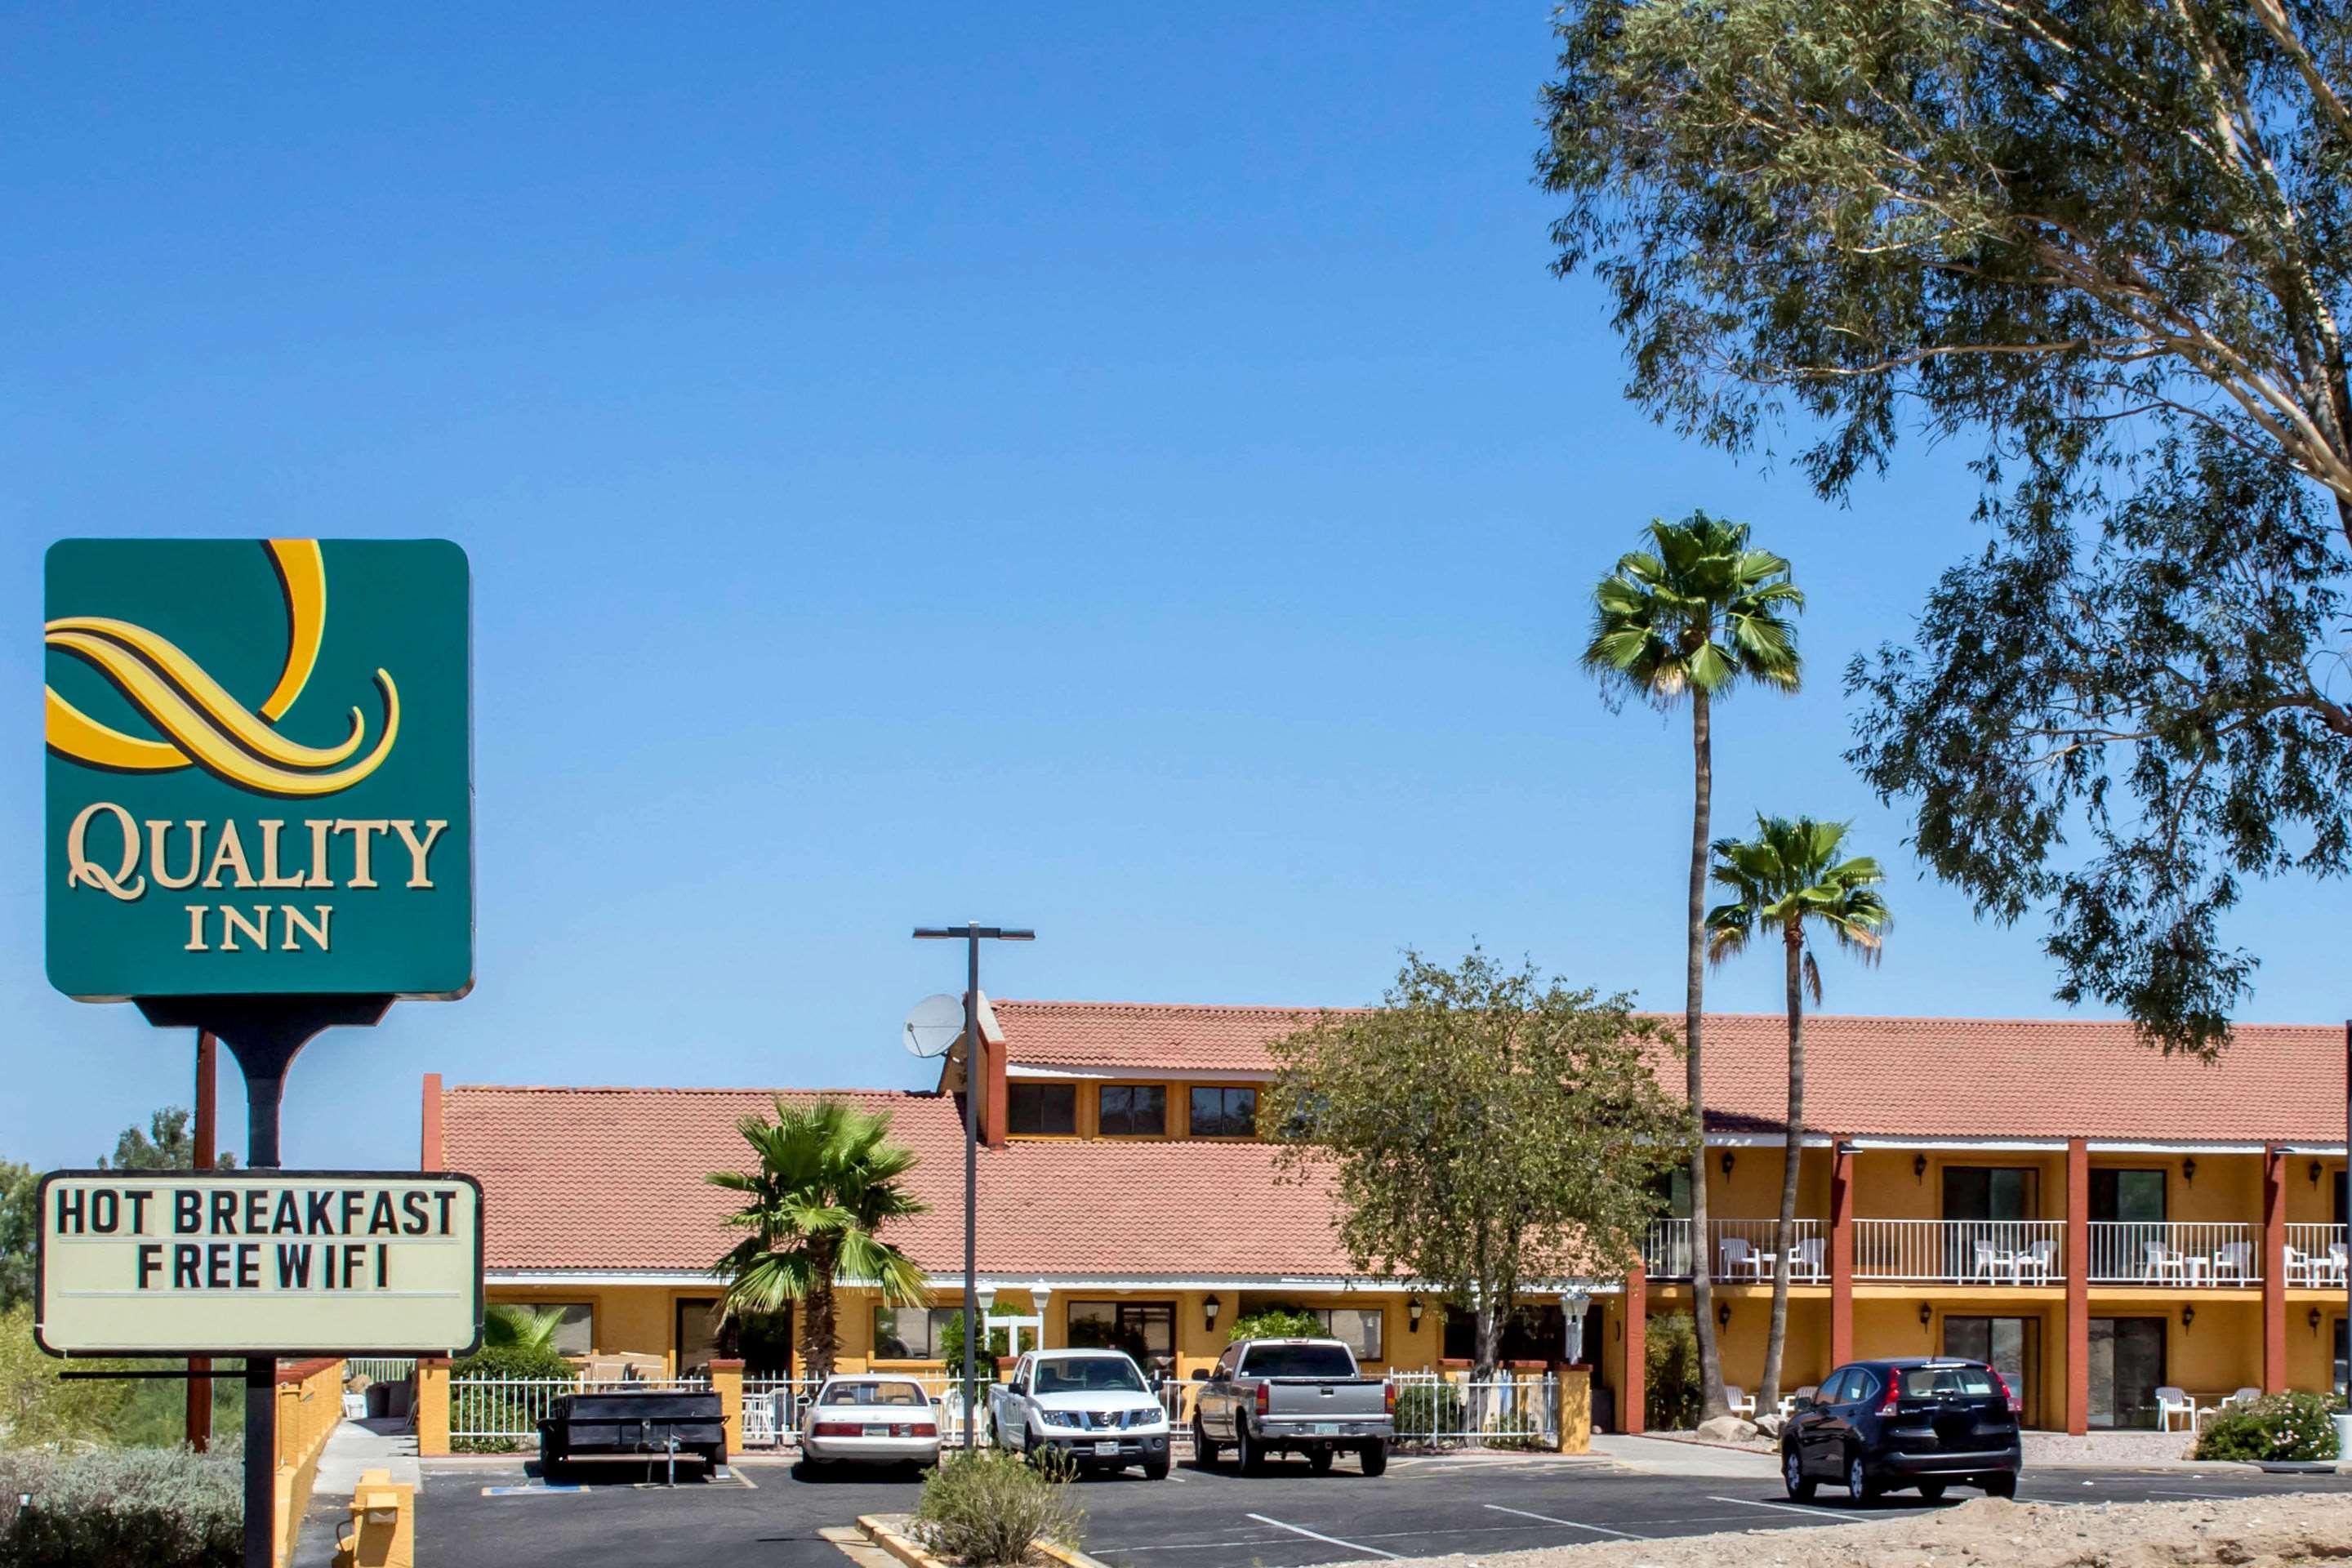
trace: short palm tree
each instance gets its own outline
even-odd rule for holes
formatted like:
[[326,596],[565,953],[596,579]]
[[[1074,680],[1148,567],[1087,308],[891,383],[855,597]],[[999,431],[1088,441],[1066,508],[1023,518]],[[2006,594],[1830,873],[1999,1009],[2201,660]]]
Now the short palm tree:
[[511,1348],[534,1350],[553,1348],[554,1339],[565,1318],[562,1307],[535,1308],[519,1303],[493,1303],[486,1309],[482,1342],[485,1347]]
[[1745,679],[1790,692],[1799,685],[1800,663],[1790,613],[1803,609],[1804,595],[1790,581],[1787,560],[1750,546],[1748,528],[1697,510],[1677,523],[1654,520],[1646,530],[1651,548],[1627,552],[1594,589],[1595,621],[1582,663],[1608,687],[1664,709],[1688,699],[1692,712],[1695,784],[1686,919],[1685,1067],[1688,1100],[1696,1126],[1690,1168],[1694,1315],[1700,1361],[1702,1420],[1727,1411],[1712,1300],[1702,1072],[1702,1021],[1705,954],[1704,920],[1712,787],[1712,703]]
[[799,1344],[803,1375],[822,1378],[832,1373],[839,1338],[834,1288],[850,1280],[877,1285],[887,1305],[915,1305],[924,1299],[925,1277],[919,1266],[879,1234],[889,1224],[924,1212],[926,1206],[900,1185],[918,1156],[889,1140],[890,1120],[833,1099],[796,1106],[778,1098],[773,1121],[756,1114],[741,1119],[738,1129],[758,1157],[756,1171],[711,1173],[709,1183],[742,1195],[745,1202],[726,1222],[749,1233],[713,1267],[729,1279],[721,1315],[779,1310],[788,1301],[801,1302]]
[[1758,1409],[1770,1409],[1779,1402],[1803,1122],[1804,1081],[1803,996],[1809,990],[1817,1006],[1822,995],[1820,973],[1811,945],[1810,931],[1820,928],[1867,963],[1876,963],[1892,918],[1876,887],[1885,879],[1878,863],[1869,857],[1839,858],[1850,825],[1759,816],[1755,838],[1716,843],[1714,879],[1734,896],[1706,914],[1711,956],[1719,963],[1760,935],[1780,934],[1785,963],[1788,1063],[1784,1170],[1777,1231],[1769,1331]]

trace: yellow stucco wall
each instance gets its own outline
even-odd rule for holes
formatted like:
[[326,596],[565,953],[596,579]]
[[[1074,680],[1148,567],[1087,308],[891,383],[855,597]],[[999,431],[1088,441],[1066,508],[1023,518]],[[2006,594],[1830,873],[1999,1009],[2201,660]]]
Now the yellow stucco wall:
[[[2286,1156],[2284,1184],[2288,1223],[2303,1224],[2334,1224],[2334,1184],[2346,1167],[2344,1159],[2294,1155]],[[2315,1163],[2321,1167],[2318,1182],[2312,1182],[2309,1170]]]
[[[1707,1154],[1708,1201],[1711,1219],[1770,1219],[1778,1216],[1786,1150],[1778,1145],[1709,1148]],[[1828,1218],[1831,1159],[1829,1149],[1802,1150],[1799,1171],[1797,1217],[1822,1220]],[[1732,1169],[1727,1177],[1722,1165],[1728,1154]]]

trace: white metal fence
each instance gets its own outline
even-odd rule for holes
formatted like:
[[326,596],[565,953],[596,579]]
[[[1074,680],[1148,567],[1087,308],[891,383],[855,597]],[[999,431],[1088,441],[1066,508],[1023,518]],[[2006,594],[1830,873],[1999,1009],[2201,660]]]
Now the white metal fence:
[[[1772,1279],[1779,1251],[1778,1219],[1726,1219],[1709,1221],[1711,1274],[1718,1280],[1748,1281]],[[1686,1279],[1693,1273],[1692,1220],[1685,1218],[1652,1221],[1644,1247],[1644,1270],[1651,1278]],[[1790,1278],[1796,1282],[1817,1283],[1829,1279],[1828,1241],[1821,1220],[1801,1217],[1793,1222]]]
[[2314,1288],[2345,1286],[2347,1282],[2347,1228],[2341,1225],[2295,1223],[2288,1225],[2283,1263],[2284,1281],[2289,1285]]
[[449,1384],[451,1447],[459,1452],[501,1452],[536,1447],[539,1422],[551,1415],[556,1399],[568,1393],[606,1391],[708,1392],[710,1384],[700,1378],[592,1383],[556,1378],[524,1379],[454,1378]]
[[2064,1281],[2064,1221],[1956,1221],[1857,1218],[1854,1222],[1856,1279],[2008,1285],[2044,1285]]
[[[821,1385],[815,1379],[746,1378],[743,1392],[743,1447],[773,1447],[796,1443],[803,1413]],[[963,1440],[964,1404],[960,1378],[938,1374],[877,1373],[868,1375],[917,1383],[937,1412],[942,1443],[956,1444]],[[982,1441],[988,1440],[988,1383],[982,1382],[977,1403]]]
[[1472,1447],[1551,1451],[1559,1447],[1559,1394],[1558,1380],[1549,1373],[1515,1374],[1505,1369],[1487,1382],[1452,1377],[1441,1373],[1400,1373],[1390,1377],[1395,1388],[1395,1434],[1398,1443],[1429,1447]]
[[2233,1223],[2095,1222],[2089,1224],[2090,1276],[2092,1281],[2201,1286],[2241,1285],[2260,1282],[2262,1275],[2260,1226]]
[[415,1365],[414,1358],[351,1358],[346,1361],[346,1376],[364,1375],[373,1383],[394,1383],[405,1380],[413,1376]]

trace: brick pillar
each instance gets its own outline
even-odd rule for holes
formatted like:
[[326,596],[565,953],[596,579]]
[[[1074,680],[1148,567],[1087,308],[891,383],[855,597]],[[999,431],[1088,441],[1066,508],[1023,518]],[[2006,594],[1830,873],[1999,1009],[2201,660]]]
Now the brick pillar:
[[2085,1435],[2089,1428],[2089,1326],[2088,1278],[2091,1267],[2089,1221],[2089,1172],[2086,1140],[2069,1139],[2066,1152],[2065,1327],[2065,1411],[2067,1433]]
[[2266,1147],[2264,1155],[2263,1237],[2260,1245],[2263,1292],[2263,1385],[2265,1393],[2275,1394],[2287,1390],[2285,1275],[2284,1263],[2286,1240],[2285,1201],[2285,1157],[2275,1145]]
[[428,1173],[445,1170],[444,1155],[442,1076],[438,1073],[425,1073],[423,1078],[419,1171]]
[[1833,1151],[1831,1187],[1831,1305],[1830,1363],[1832,1369],[1853,1359],[1853,1301],[1854,1255],[1853,1151],[1841,1142]]
[[1623,1298],[1625,1316],[1623,1326],[1624,1368],[1618,1401],[1617,1426],[1619,1432],[1637,1435],[1644,1430],[1646,1404],[1646,1324],[1647,1306],[1646,1276],[1643,1264],[1637,1259],[1627,1273]]
[[447,1457],[450,1453],[450,1362],[446,1358],[419,1358],[415,1374],[415,1424],[420,1458]]
[[727,1452],[731,1456],[743,1452],[742,1407],[745,1363],[740,1359],[714,1359],[708,1363],[711,1389],[720,1398]]

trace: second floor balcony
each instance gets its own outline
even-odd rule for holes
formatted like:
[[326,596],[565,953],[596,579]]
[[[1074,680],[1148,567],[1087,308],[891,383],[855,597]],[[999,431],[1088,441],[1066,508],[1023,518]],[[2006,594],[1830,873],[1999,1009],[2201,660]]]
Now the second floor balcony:
[[[2092,1286],[2210,1289],[2259,1287],[2271,1268],[2288,1288],[2340,1289],[2352,1283],[2352,1251],[2344,1225],[2288,1224],[2279,1258],[2267,1259],[2263,1226],[2238,1222],[2093,1222],[2088,1223],[2084,1278]],[[2061,1285],[2068,1279],[2069,1250],[2064,1220],[1950,1220],[1858,1218],[1852,1223],[1855,1281],[2015,1287]],[[1713,1279],[1732,1284],[1769,1282],[1780,1247],[1776,1220],[1732,1219],[1708,1223],[1708,1256]],[[1644,1249],[1645,1274],[1661,1281],[1689,1279],[1693,1264],[1693,1225],[1687,1218],[1653,1221]],[[1828,1222],[1810,1218],[1795,1221],[1790,1278],[1799,1284],[1827,1284],[1832,1268]]]
[[[1752,1283],[1774,1279],[1779,1246],[1777,1219],[1731,1219],[1708,1222],[1711,1277],[1720,1282]],[[1684,1218],[1652,1221],[1644,1251],[1644,1270],[1650,1277],[1664,1279],[1689,1279],[1693,1271],[1693,1221]],[[1830,1269],[1827,1227],[1823,1221],[1807,1218],[1794,1221],[1790,1275],[1793,1282],[1813,1284],[1827,1282]]]
[[2196,1222],[2094,1222],[2090,1223],[2090,1282],[2100,1284],[2137,1284],[2218,1287],[2259,1284],[2263,1278],[2262,1226],[2252,1224]]

